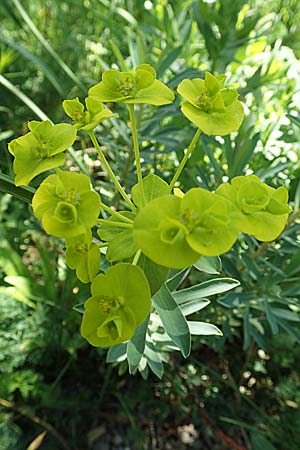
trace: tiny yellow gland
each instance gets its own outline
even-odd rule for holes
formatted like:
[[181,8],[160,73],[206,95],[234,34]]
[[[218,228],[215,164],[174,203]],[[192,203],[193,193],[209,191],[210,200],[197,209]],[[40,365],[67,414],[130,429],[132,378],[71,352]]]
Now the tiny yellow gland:
[[178,87],[178,92],[185,100],[181,107],[183,114],[203,132],[208,135],[216,135],[223,136],[239,129],[244,117],[244,112],[242,104],[238,100],[238,94],[236,90],[231,88],[223,88],[225,77],[224,75],[214,76],[207,71],[204,80],[199,78],[183,80]]
[[33,210],[36,217],[41,220],[43,226],[47,233],[51,234],[58,237],[66,237],[70,238],[85,233],[96,224],[100,209],[101,203],[99,195],[91,189],[89,178],[85,175],[72,172],[66,172],[58,169],[56,174],[48,176],[39,187],[34,195],[32,202]]

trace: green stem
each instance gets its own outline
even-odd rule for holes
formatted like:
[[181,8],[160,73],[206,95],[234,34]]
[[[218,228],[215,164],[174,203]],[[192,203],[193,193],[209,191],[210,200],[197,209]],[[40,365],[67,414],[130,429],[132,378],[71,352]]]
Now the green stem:
[[106,205],[103,203],[101,203],[101,207],[107,212],[111,215],[117,218],[123,222],[129,223],[132,224],[133,222],[134,221],[124,216],[110,207]]
[[142,175],[140,157],[139,145],[138,141],[137,128],[135,115],[134,110],[134,105],[132,104],[128,104],[132,133],[133,144],[135,155],[136,166],[138,182],[140,191],[141,201],[142,206],[145,206],[146,202],[145,201],[144,188],[143,186]]
[[132,265],[137,265],[139,259],[141,254],[141,249],[138,249],[137,252],[136,252],[132,262]]
[[198,128],[190,144],[187,149],[185,154],[176,171],[170,184],[170,192],[172,191],[177,180],[181,174],[182,171],[188,159],[198,140],[201,133],[201,130]]
[[136,209],[136,208],[117,179],[110,166],[97,140],[93,131],[89,133],[88,133],[92,142],[98,153],[101,161],[105,168],[110,178],[125,201],[131,209],[134,213]]
[[104,242],[104,243],[97,244],[98,248],[103,248],[108,247],[109,243],[108,242]]
[[101,224],[105,224],[111,226],[123,228],[131,228],[132,226],[132,224],[131,223],[119,222],[109,220],[109,221],[106,219],[97,219],[97,223]]

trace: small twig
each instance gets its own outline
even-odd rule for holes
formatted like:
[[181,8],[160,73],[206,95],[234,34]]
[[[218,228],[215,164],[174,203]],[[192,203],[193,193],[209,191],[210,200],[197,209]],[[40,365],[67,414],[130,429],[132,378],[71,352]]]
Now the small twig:
[[26,411],[24,407],[21,407],[16,405],[12,402],[10,402],[4,399],[0,399],[0,405],[5,406],[3,407],[11,409],[14,411],[28,418],[35,423],[39,425],[51,433],[60,443],[65,450],[72,450],[67,443],[63,436],[50,424],[37,416],[30,413],[30,412]]

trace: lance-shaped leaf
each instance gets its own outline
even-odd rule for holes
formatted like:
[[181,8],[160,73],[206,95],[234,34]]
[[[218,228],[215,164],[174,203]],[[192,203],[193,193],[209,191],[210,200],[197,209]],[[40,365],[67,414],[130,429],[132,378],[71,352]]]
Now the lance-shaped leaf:
[[89,177],[85,175],[72,172],[66,172],[58,169],[56,174],[48,176],[39,187],[35,193],[32,201],[33,211],[37,218],[41,220],[43,226],[47,233],[60,237],[73,237],[77,235],[84,234],[96,224],[100,209],[101,204],[99,195],[91,189]]
[[237,130],[240,126],[244,117],[244,112],[242,104],[238,100],[238,94],[235,89],[227,88],[223,88],[223,84],[225,79],[223,75],[216,77],[206,71],[205,80],[197,78],[189,80],[183,80],[179,85],[177,89],[179,93],[186,101],[181,108],[183,114],[203,132],[208,135],[225,135]]
[[144,322],[137,327],[133,336],[127,344],[127,355],[129,370],[130,373],[134,373],[138,367],[139,364],[144,353],[146,340],[146,336],[148,327],[149,319],[149,315]]
[[129,340],[133,335],[137,326],[141,324],[146,318],[150,311],[151,301],[150,289],[146,278],[143,272],[139,267],[126,263],[120,263],[110,268],[103,274],[98,275],[92,282],[91,289],[92,296],[85,302],[85,310],[81,327],[82,336],[91,344],[95,346],[107,346],[116,345],[122,342]]
[[273,241],[283,231],[290,211],[288,204],[288,192],[285,187],[273,188],[262,182],[254,175],[248,176],[239,176],[232,179],[231,183],[224,183],[220,185],[216,191],[216,194],[224,197],[232,201],[239,213],[236,218],[237,225],[242,232],[252,235],[262,241]]
[[22,185],[28,185],[31,180],[36,176],[41,173],[60,166],[65,163],[65,156],[63,152],[72,145],[76,137],[77,130],[74,126],[67,124],[52,125],[49,120],[41,122],[33,121],[28,123],[29,133],[14,140],[9,143],[8,148],[11,154],[15,157],[13,166],[15,174],[15,183],[17,186]]
[[134,72],[122,72],[112,69],[105,71],[102,75],[102,81],[94,86],[89,91],[89,96],[94,98],[101,102],[120,102],[132,104],[139,103],[144,103],[154,105],[165,105],[173,102],[174,98],[174,93],[165,85],[160,81],[156,79],[156,73],[154,68],[148,64],[142,64],[137,67]]
[[189,356],[191,345],[191,341],[189,329],[187,322],[183,314],[175,300],[166,285],[163,285],[161,289],[153,296],[153,303],[168,335],[180,349],[184,357]]

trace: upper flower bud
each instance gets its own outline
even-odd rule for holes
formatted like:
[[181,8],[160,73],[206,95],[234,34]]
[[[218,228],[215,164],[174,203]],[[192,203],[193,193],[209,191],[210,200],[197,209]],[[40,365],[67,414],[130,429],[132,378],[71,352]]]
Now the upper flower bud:
[[118,116],[117,114],[113,114],[110,110],[103,107],[102,103],[98,101],[91,97],[85,98],[86,110],[84,106],[79,100],[78,98],[71,100],[64,100],[62,105],[66,114],[73,120],[74,124],[78,130],[83,130],[88,132],[94,130],[97,126],[100,123],[106,119]]
[[67,124],[52,125],[50,121],[46,120],[41,122],[37,121],[28,122],[29,133],[14,140],[9,143],[8,149],[15,158],[13,167],[16,175],[15,180],[15,185],[28,185],[31,180],[36,176],[41,173],[60,166],[65,163],[65,155],[61,153],[72,145],[76,137],[77,130],[74,126]]
[[225,135],[237,130],[240,126],[244,117],[244,112],[242,104],[238,100],[238,94],[236,90],[231,88],[222,88],[225,80],[225,75],[214,76],[206,71],[204,80],[199,78],[183,80],[179,85],[177,89],[179,93],[186,101],[181,107],[183,114],[207,135]]
[[160,81],[156,79],[156,72],[154,68],[148,64],[142,64],[137,67],[134,73],[130,72],[122,72],[112,69],[105,71],[102,75],[102,81],[89,89],[89,96],[93,97],[101,102],[143,103],[155,105],[165,105],[173,102],[174,98],[174,93],[165,85]]

